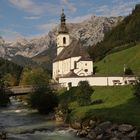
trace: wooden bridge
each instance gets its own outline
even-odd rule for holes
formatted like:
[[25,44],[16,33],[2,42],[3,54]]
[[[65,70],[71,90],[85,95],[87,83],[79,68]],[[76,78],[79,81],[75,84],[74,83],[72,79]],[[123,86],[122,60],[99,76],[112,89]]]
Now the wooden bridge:
[[[9,87],[7,93],[9,96],[17,96],[24,95],[34,92],[34,89],[32,85],[26,85],[22,86],[17,86]],[[55,84],[50,84],[50,87],[54,90],[58,89],[60,86],[61,85],[57,84],[53,83]]]
[[10,87],[7,89],[11,92],[7,94],[9,94],[9,96],[14,96],[25,95],[30,93],[33,92],[34,88],[33,90],[33,87],[28,85],[29,86],[16,86]]

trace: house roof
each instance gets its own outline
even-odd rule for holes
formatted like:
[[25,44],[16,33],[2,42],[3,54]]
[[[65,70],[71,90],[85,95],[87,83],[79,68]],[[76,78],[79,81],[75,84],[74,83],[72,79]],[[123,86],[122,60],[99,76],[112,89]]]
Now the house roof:
[[64,78],[69,77],[80,77],[75,73],[74,72],[72,69],[69,73],[62,77],[66,77]]
[[82,46],[80,42],[81,41],[79,41],[75,39],[73,39],[73,40],[69,46],[65,47],[62,51],[54,60],[54,61],[58,61],[66,59],[73,57],[76,57],[81,56],[80,60],[83,61],[91,61],[91,60],[88,54],[84,48]]

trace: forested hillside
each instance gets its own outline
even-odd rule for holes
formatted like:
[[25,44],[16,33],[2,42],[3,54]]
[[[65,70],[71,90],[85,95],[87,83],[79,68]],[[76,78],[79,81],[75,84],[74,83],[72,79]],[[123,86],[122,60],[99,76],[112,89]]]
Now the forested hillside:
[[94,61],[96,60],[100,60],[101,59],[109,53],[116,51],[118,51],[131,47],[135,46],[140,40],[140,4],[138,4],[132,12],[132,14],[131,14],[125,18],[124,19],[121,23],[112,29],[112,30],[105,34],[104,40],[99,43],[94,47],[91,47],[89,52]]
[[7,60],[5,60],[1,58],[0,59],[0,79],[3,78],[1,79],[5,79],[3,80],[10,82],[7,84],[16,85],[17,85],[20,79],[20,76],[22,72],[23,67],[20,66],[14,63]]

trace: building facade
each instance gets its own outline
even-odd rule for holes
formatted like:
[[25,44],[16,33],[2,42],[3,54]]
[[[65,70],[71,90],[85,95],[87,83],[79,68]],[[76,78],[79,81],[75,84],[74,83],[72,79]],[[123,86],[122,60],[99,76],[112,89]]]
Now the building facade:
[[68,28],[67,30],[66,21],[64,10],[62,10],[60,27],[59,28],[57,38],[57,55],[53,62],[53,80],[61,85],[61,86],[69,88],[71,86],[77,86],[80,81],[88,81],[91,86],[109,86],[120,85],[135,84],[137,77],[133,76],[107,76],[109,77],[101,76],[97,76],[93,75],[93,63],[88,54],[81,44],[80,41],[73,38],[73,39],[70,38]]
[[54,61],[53,64],[53,78],[55,81],[59,81],[58,78],[69,76],[69,77],[74,76],[91,76],[93,73],[93,63],[88,54],[83,47],[79,41],[75,39],[70,39],[69,32],[66,25],[66,21],[65,17],[64,10],[62,10],[61,19],[61,23],[58,31],[57,40],[57,56]]

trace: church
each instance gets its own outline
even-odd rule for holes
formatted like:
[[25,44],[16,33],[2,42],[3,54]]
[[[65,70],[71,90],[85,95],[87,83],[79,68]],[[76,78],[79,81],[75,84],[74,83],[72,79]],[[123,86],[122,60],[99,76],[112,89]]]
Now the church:
[[135,84],[136,80],[137,82],[137,77],[133,76],[129,76],[125,75],[121,76],[99,76],[93,75],[93,62],[90,58],[87,52],[82,45],[79,40],[73,39],[75,38],[70,38],[69,32],[66,23],[66,18],[64,12],[64,10],[62,10],[60,27],[59,27],[58,31],[57,40],[57,55],[53,62],[53,75],[52,77],[55,82],[59,83],[62,87],[67,87],[69,90],[69,87],[77,86],[80,81],[88,81],[91,86],[111,86],[120,85]]
[[59,28],[57,38],[57,55],[53,63],[53,78],[56,82],[57,81],[62,77],[69,77],[73,76],[78,77],[83,76],[91,76],[93,73],[93,63],[88,54],[85,50],[80,42],[80,41],[70,37],[68,29],[66,25],[66,18],[64,12],[64,10],[62,10],[60,27]]

